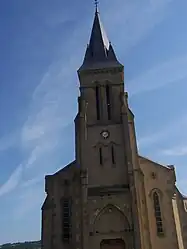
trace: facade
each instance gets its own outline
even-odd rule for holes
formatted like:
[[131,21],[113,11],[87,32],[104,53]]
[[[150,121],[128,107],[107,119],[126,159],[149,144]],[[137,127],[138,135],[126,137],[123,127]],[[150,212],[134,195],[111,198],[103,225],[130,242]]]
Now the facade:
[[45,183],[46,198],[42,207],[42,249],[144,249],[187,249],[187,202],[175,186],[176,180],[174,167],[161,165],[139,155],[137,145],[134,124],[134,116],[128,105],[128,95],[125,91],[124,80],[124,67],[118,60],[111,44],[108,40],[101,23],[98,11],[96,10],[89,44],[86,51],[83,63],[78,72],[80,83],[80,96],[78,100],[78,113],[75,119],[75,130],[76,156],[75,160],[55,174],[46,176]]

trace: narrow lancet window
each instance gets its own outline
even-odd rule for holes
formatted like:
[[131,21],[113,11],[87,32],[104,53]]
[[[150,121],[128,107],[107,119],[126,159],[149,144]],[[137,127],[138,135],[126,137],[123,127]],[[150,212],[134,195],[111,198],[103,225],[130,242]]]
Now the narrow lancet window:
[[102,148],[99,148],[99,159],[100,165],[103,165],[103,161]]
[[158,235],[163,234],[163,226],[162,217],[160,203],[159,194],[158,196],[157,192],[154,192],[153,195],[154,210],[156,223],[157,233]]
[[107,108],[108,120],[111,120],[111,105],[110,92],[110,88],[107,84],[106,89],[106,94]]
[[112,144],[111,149],[112,164],[114,165],[115,163],[115,157],[114,146]]
[[96,106],[97,120],[100,120],[100,93],[99,88],[100,87],[96,86],[96,92],[95,90],[96,98]]

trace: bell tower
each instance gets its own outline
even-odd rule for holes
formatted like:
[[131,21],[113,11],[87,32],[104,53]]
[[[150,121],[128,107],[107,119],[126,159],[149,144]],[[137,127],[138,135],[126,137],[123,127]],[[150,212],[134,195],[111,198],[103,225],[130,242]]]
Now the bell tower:
[[[133,116],[128,106],[128,98],[127,93],[124,93],[124,66],[118,61],[112,45],[109,41],[102,25],[97,7],[96,10],[89,43],[87,46],[83,63],[78,70],[78,74],[80,83],[80,92],[78,113],[75,120],[76,138],[76,160],[80,167],[82,174],[81,182],[82,186],[82,217],[84,217],[84,213],[83,209],[89,213],[93,213],[92,206],[90,202],[94,201],[98,202],[98,208],[102,209],[105,202],[110,210],[115,210],[114,206],[123,205],[127,205],[128,209],[125,219],[127,222],[122,225],[116,224],[116,232],[119,234],[117,240],[124,236],[124,240],[128,248],[141,248],[140,227],[140,221],[138,217],[138,193],[136,188],[137,174],[142,174],[138,164],[138,158]],[[112,231],[112,224],[104,228],[93,228],[92,237],[89,238],[88,231],[88,227],[83,221],[82,230],[84,235],[83,244],[83,248],[87,248],[89,244],[90,238],[96,244],[94,235],[102,237],[102,230],[109,234],[105,238],[111,239],[110,230]],[[125,234],[118,231],[125,229],[129,231]],[[117,221],[119,216],[111,218]],[[99,248],[98,245],[94,248]]]
[[[78,74],[80,82],[79,113],[78,115],[83,116],[82,127],[84,130],[82,137],[79,142],[82,147],[84,143],[84,155],[80,164],[83,168],[86,167],[89,173],[88,182],[92,185],[107,185],[111,184],[111,180],[115,184],[123,183],[128,185],[128,179],[127,175],[128,168],[125,162],[125,158],[122,123],[122,115],[121,115],[124,91],[124,66],[118,61],[111,43],[109,41],[102,25],[98,10],[96,9],[94,21],[90,39],[85,55],[82,66],[78,69]],[[109,176],[103,180],[102,174],[108,175]],[[81,133],[81,128],[79,124],[79,129],[78,133]]]

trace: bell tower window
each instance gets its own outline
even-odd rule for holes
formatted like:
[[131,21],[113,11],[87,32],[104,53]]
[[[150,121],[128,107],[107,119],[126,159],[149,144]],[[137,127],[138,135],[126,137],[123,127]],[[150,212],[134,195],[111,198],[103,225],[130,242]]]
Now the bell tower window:
[[110,94],[110,90],[111,90],[109,86],[107,84],[106,86],[106,96],[107,106],[107,110],[108,120],[111,120],[111,101],[110,96],[111,98]]
[[100,90],[98,86],[96,86],[95,94],[96,96],[96,108],[97,120],[100,120],[100,115],[101,117],[100,112]]

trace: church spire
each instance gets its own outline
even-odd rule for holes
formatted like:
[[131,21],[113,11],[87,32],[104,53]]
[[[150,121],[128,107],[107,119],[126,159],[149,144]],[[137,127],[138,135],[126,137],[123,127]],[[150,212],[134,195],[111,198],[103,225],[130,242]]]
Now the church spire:
[[110,67],[122,66],[118,61],[112,46],[108,39],[102,24],[100,18],[98,10],[98,1],[95,1],[96,8],[95,12],[95,16],[92,29],[89,43],[87,47],[83,63],[79,70],[79,71],[89,69],[97,69],[101,68]]

